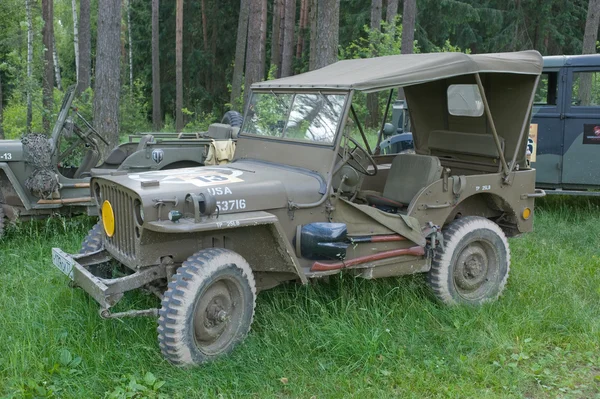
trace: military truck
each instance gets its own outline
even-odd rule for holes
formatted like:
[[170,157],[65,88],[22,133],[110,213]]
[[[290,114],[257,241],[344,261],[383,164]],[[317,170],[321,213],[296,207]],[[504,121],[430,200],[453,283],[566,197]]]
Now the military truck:
[[529,149],[531,165],[537,169],[537,186],[546,189],[548,193],[557,194],[586,195],[600,195],[600,148],[600,55],[554,56],[544,57],[544,69],[536,95],[529,138]]
[[[508,238],[533,230],[534,199],[545,194],[534,187],[535,171],[527,165],[526,149],[531,107],[543,62],[538,51],[512,53],[472,55],[456,53],[402,55],[342,61],[301,75],[253,84],[233,162],[228,165],[95,177],[91,181],[92,195],[100,208],[101,222],[90,231],[79,254],[68,254],[58,248],[53,249],[53,264],[100,304],[100,317],[158,316],[158,342],[163,355],[175,365],[197,365],[230,352],[247,334],[253,321],[256,293],[288,281],[304,283],[343,272],[366,280],[424,272],[434,295],[447,305],[478,305],[499,298],[507,282],[510,265]],[[353,106],[354,93],[391,91],[402,86],[409,102],[416,153],[375,156]],[[126,292],[144,288],[161,298],[160,308],[113,310]],[[474,101],[455,101],[456,92]]]
[[75,96],[74,87],[70,87],[66,92],[51,138],[41,134],[29,134],[18,140],[0,140],[0,237],[3,233],[5,219],[11,221],[45,217],[54,214],[96,213],[96,203],[90,196],[89,182],[92,174],[96,175],[168,169],[182,167],[203,165],[211,147],[216,149],[213,139],[225,142],[235,138],[242,121],[241,115],[233,110],[224,115],[222,123],[210,125],[208,132],[181,135],[158,133],[135,135],[129,136],[129,141],[113,149],[101,165],[96,166],[100,158],[100,145],[106,142],[72,104]]

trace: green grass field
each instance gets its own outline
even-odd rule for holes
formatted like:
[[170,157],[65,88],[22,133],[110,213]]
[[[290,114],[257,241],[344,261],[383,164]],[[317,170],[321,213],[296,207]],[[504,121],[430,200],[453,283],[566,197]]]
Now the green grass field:
[[[447,308],[434,301],[425,284],[423,276],[371,281],[344,276],[311,286],[287,285],[259,294],[254,324],[247,340],[228,357],[207,366],[194,369],[177,369],[161,358],[156,339],[156,322],[150,319],[101,320],[96,303],[80,290],[67,287],[67,278],[51,265],[50,249],[57,246],[74,253],[93,221],[84,218],[24,224],[10,231],[0,244],[0,397],[117,398],[167,397],[182,398],[224,397],[329,398],[444,397],[457,398],[600,398],[600,200],[581,198],[549,198],[538,202],[534,233],[510,240],[513,261],[507,290],[498,302],[479,308]],[[159,304],[155,297],[136,293],[127,296],[119,308],[125,309]]]

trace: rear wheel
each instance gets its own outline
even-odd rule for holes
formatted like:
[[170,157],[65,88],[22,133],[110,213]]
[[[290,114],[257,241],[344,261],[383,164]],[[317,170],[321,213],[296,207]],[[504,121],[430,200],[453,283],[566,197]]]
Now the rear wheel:
[[158,321],[158,335],[159,345],[165,358],[176,365],[189,366],[205,363],[232,351],[234,347],[244,339],[249,330],[253,319],[256,295],[255,281],[249,265],[241,256],[234,252],[224,249],[207,249],[198,252],[186,260],[172,278],[164,295]]
[[444,251],[438,246],[432,263],[432,267],[428,274],[428,282],[437,298],[442,302],[449,305],[464,304],[477,305],[497,299],[501,294],[507,282],[510,266],[510,251],[506,237],[498,225],[487,219],[480,217],[463,217],[452,222],[443,230],[444,240]]
[[233,127],[241,127],[243,122],[243,117],[239,112],[235,111],[227,111],[224,115],[221,121],[221,123],[230,125]]
[[104,232],[101,220],[99,222],[95,224],[91,230],[89,230],[88,234],[82,243],[81,248],[79,252],[81,254],[95,252],[103,248],[103,236]]

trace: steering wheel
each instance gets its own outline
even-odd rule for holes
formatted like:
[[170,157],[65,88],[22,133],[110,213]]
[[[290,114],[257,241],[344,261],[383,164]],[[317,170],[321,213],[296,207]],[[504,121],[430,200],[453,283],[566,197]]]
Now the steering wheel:
[[[373,158],[366,149],[359,144],[358,141],[351,137],[347,137],[348,139],[354,146],[351,150],[348,151],[349,158],[344,162],[346,163],[352,160],[354,161],[351,166],[357,170],[358,172],[367,176],[373,176],[377,174],[378,170],[377,164]],[[373,165],[373,170],[369,171],[360,161],[363,159],[358,159],[353,153],[358,150],[363,153],[363,154],[369,162],[372,167]],[[341,157],[344,157],[340,154],[337,154]]]
[[[84,141],[87,141],[88,137],[92,134],[93,134],[101,140],[104,144],[109,145],[109,144],[96,130],[82,115],[78,113],[76,109],[72,107],[72,109],[78,117],[81,121],[82,120],[87,127],[88,128],[88,132],[80,134],[77,133],[80,138]],[[75,132],[78,128],[79,129],[77,125],[73,122]],[[84,131],[80,129],[80,133]]]

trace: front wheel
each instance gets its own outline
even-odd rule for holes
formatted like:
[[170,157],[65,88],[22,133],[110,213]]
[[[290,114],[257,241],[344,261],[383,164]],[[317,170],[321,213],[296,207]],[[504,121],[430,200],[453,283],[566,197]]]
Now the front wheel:
[[256,296],[255,281],[249,265],[241,256],[232,251],[224,249],[206,249],[198,252],[186,260],[172,278],[164,295],[158,321],[158,339],[161,350],[166,359],[177,365],[190,366],[209,362],[232,351],[234,347],[244,339],[248,332],[253,319]]
[[433,260],[431,269],[428,274],[428,282],[437,298],[442,302],[449,305],[465,304],[472,305],[477,305],[497,299],[501,294],[507,282],[510,266],[510,251],[506,237],[498,225],[487,219],[480,217],[465,217],[452,221],[444,230],[444,250],[438,247]]

